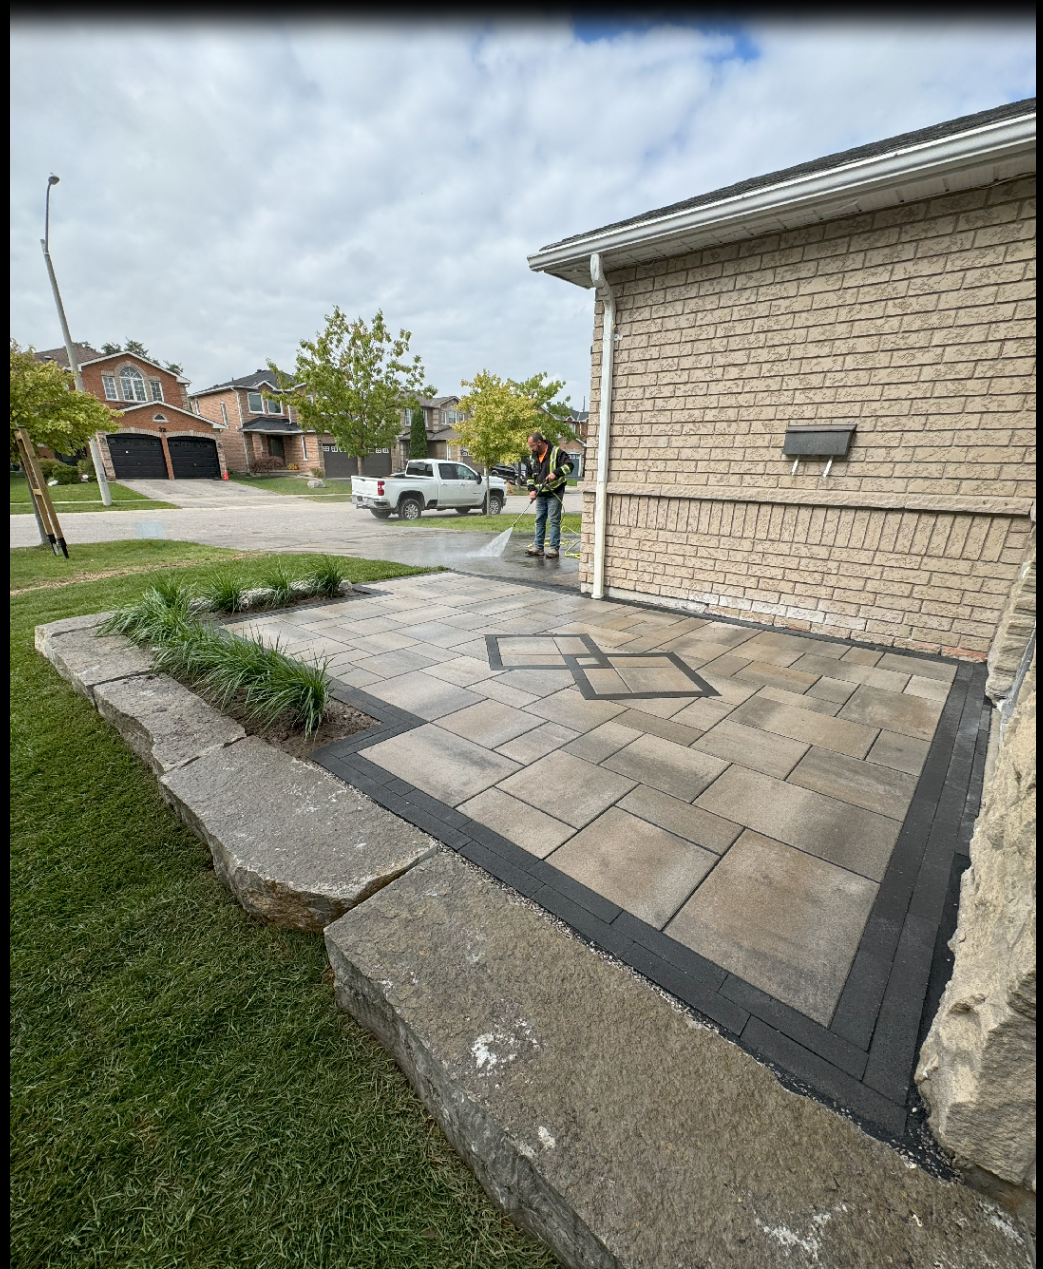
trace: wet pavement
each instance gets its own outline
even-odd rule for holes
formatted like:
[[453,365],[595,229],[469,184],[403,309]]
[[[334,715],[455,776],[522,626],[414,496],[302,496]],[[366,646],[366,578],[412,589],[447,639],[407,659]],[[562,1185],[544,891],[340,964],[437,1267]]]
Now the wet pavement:
[[[234,626],[302,658],[325,658],[345,697],[384,725],[315,755],[322,764],[465,854],[468,841],[488,870],[527,893],[789,1072],[895,1136],[904,1134],[914,1050],[964,812],[974,800],[983,694],[971,668],[932,658],[588,598],[572,593],[456,574],[383,582],[344,604],[247,619]],[[928,839],[943,804],[957,812],[954,830],[930,851]]]
[[[578,559],[568,557],[569,539],[563,537],[563,554],[556,560],[526,558],[527,538],[515,533],[503,556],[490,559],[481,552],[498,534],[457,528],[440,530],[431,522],[443,517],[457,524],[456,513],[426,513],[424,527],[416,528],[381,521],[345,502],[320,503],[259,490],[237,482],[185,481],[123,482],[146,496],[183,503],[176,510],[119,511],[63,516],[62,526],[71,548],[79,544],[147,537],[189,541],[234,549],[288,552],[327,552],[429,567],[444,567],[491,578],[509,578],[578,589]],[[33,516],[11,516],[11,547],[32,546],[40,541]],[[504,530],[527,506],[527,499],[511,498],[501,518]],[[579,494],[566,495],[568,509],[578,508]]]

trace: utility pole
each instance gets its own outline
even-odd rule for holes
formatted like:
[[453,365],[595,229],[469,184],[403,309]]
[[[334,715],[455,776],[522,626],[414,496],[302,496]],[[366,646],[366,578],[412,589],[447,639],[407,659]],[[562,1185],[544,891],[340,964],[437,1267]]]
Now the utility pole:
[[[62,301],[49,251],[49,203],[51,188],[59,182],[59,178],[52,174],[48,179],[45,207],[45,237],[41,242],[42,248],[59,317],[70,366],[77,390],[84,391],[83,382],[66,318]],[[109,485],[96,435],[92,435],[89,444],[103,505],[111,507],[112,501]]]

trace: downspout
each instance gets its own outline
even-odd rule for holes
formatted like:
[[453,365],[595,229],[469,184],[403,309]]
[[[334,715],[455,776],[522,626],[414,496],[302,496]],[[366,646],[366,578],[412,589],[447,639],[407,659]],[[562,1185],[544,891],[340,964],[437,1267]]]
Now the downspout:
[[599,402],[598,453],[595,494],[593,576],[591,598],[603,600],[605,588],[606,525],[607,517],[607,488],[611,434],[612,390],[616,303],[615,294],[605,278],[599,252],[590,256],[591,278],[597,293],[603,304],[602,357]]

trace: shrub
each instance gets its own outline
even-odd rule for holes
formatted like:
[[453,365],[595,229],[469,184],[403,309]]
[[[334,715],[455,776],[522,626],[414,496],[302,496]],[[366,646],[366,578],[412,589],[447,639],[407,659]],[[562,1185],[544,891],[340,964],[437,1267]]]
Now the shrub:
[[325,474],[324,469],[317,467],[312,467],[310,470],[313,478],[318,479],[323,479]]
[[61,486],[80,483],[80,473],[76,466],[71,466],[62,462],[56,462],[50,475],[46,479],[54,479]]
[[205,588],[203,594],[212,610],[231,613],[242,611],[246,606],[246,595],[247,587],[241,575],[232,571],[216,573]]
[[118,609],[103,625],[103,632],[123,634],[139,643],[163,644],[183,636],[189,626],[196,624],[189,614],[189,599],[187,589],[175,580],[168,578],[146,590],[140,598]]
[[89,482],[97,482],[97,476],[92,458],[84,458],[77,463],[77,470],[81,478],[86,477]]
[[41,473],[46,481],[52,477],[55,468],[59,466],[65,466],[59,460],[42,458],[38,458],[38,463]]
[[339,596],[341,592],[341,586],[346,576],[346,570],[342,560],[334,556],[324,555],[305,579],[313,593],[332,598]]
[[293,579],[280,561],[272,562],[259,584],[269,592],[265,602],[270,607],[284,607],[294,598]]

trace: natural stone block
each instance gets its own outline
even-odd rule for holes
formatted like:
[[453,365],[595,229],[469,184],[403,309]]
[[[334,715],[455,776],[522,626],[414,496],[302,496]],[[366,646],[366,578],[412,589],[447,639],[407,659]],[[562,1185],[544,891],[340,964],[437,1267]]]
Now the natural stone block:
[[1026,1269],[1031,1257],[1018,1233],[987,1200],[965,1188],[942,1183],[818,1103],[783,1090],[767,1068],[648,988],[637,976],[589,948],[527,902],[446,852],[437,853],[325,930],[338,1002],[389,1049],[427,1107],[496,1203],[573,1269],[712,1265],[716,1269],[791,1269],[796,1265],[874,1266],[944,1264]]
[[[147,673],[153,668],[148,654],[123,636],[97,634],[95,624],[70,627],[63,622],[37,628],[35,634],[35,649],[50,660],[59,674],[70,682],[75,690],[91,699],[95,685]],[[66,626],[65,630],[54,630],[58,625]],[[100,622],[106,614],[95,615]]]
[[970,847],[971,865],[963,877],[957,930],[951,945],[956,955],[953,972],[922,1050],[915,1078],[931,1110],[931,1124],[939,1140],[959,1158],[1014,1187],[1007,1199],[1015,1208],[1035,1192],[1035,1031],[1036,983],[1035,960],[1035,665],[1033,661],[991,773]]
[[239,724],[211,707],[191,690],[165,675],[152,674],[101,684],[94,689],[94,700],[99,713],[117,729],[130,748],[151,767],[158,776],[193,760],[244,738],[246,733]]
[[435,848],[430,838],[321,769],[288,756],[252,736],[165,774],[160,781],[162,793],[189,827],[210,847],[217,873],[244,908],[268,924],[317,932],[418,862]]

